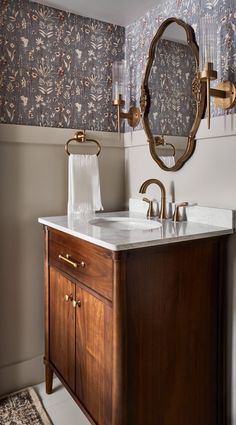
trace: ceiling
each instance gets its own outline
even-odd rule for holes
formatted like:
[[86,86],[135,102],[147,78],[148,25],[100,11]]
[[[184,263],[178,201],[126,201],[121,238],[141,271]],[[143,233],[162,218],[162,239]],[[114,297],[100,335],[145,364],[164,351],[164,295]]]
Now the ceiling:
[[74,13],[82,16],[86,16],[122,26],[126,26],[132,22],[133,22],[145,14],[145,12],[155,6],[159,0],[39,0],[36,2]]

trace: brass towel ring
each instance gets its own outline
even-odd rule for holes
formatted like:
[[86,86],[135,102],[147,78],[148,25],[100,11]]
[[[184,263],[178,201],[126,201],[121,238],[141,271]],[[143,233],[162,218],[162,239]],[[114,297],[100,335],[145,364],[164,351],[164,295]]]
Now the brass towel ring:
[[155,140],[155,144],[157,147],[160,146],[171,146],[173,150],[172,156],[175,156],[176,151],[175,146],[171,143],[165,141],[164,137],[156,137]]
[[171,146],[173,149],[173,155],[171,156],[175,156],[176,151],[175,146],[171,143],[167,142],[163,145],[167,146]]
[[69,144],[71,141],[75,141],[81,143],[91,142],[95,143],[98,147],[97,157],[99,155],[101,150],[101,146],[100,146],[99,142],[93,139],[87,139],[83,130],[80,130],[75,133],[74,137],[68,140],[65,145],[65,150],[68,155],[70,155],[69,149],[68,148]]

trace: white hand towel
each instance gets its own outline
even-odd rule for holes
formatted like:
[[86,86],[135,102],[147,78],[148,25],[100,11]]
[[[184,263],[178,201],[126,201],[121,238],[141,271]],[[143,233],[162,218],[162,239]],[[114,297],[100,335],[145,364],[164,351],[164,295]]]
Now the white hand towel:
[[100,181],[97,155],[83,155],[69,154],[68,175],[68,215],[72,215],[87,213],[93,211],[104,210],[101,202]]
[[160,158],[165,165],[166,167],[170,168],[174,166],[175,164],[175,160],[174,156],[160,156]]

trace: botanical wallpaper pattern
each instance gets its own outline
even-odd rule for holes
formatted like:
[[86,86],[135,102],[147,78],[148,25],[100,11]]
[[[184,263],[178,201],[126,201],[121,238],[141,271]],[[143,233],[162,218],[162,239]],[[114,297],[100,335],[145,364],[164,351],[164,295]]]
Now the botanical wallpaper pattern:
[[93,19],[82,17],[25,0],[1,0],[0,7],[0,122],[41,126],[80,128],[102,131],[115,131],[116,121],[115,116],[116,110],[111,101],[112,86],[111,73],[113,60],[121,60],[124,56],[124,46],[125,28]]
[[196,113],[196,102],[192,94],[192,82],[196,72],[196,66],[194,57],[190,48],[188,45],[163,39],[161,39],[157,44],[155,51],[155,56],[149,77],[149,81],[148,85],[151,101],[149,113],[149,125],[154,135],[165,134],[165,135],[188,136],[194,122]]
[[[124,46],[129,69],[129,84],[126,97],[126,109],[131,104],[139,105],[140,89],[148,53],[150,42],[162,22],[168,17],[174,16],[182,19],[193,26],[198,41],[199,17],[207,13],[214,14],[218,29],[217,45],[218,49],[218,80],[231,78],[236,82],[236,19],[235,0],[163,0],[141,18],[125,28],[72,14],[25,0],[0,0],[0,122],[55,127],[83,128],[104,131],[116,131],[116,110],[111,101],[111,73],[112,61],[124,58]],[[216,109],[212,101],[212,115],[220,115],[226,112]],[[130,127],[126,127],[130,132]]]
[[[152,9],[147,12],[143,17],[126,27],[126,58],[128,62],[131,83],[129,93],[127,93],[127,105],[132,104],[139,105],[140,93],[140,89],[148,53],[150,43],[157,30],[163,21],[170,17],[176,17],[181,19],[190,24],[195,30],[197,42],[199,42],[199,18],[207,14],[214,15],[217,27],[217,46],[218,56],[217,61],[218,81],[212,83],[212,87],[221,80],[231,79],[236,83],[236,5],[235,0],[166,0],[159,3]],[[212,101],[212,116],[222,115],[226,112],[215,107],[213,99]],[[236,107],[228,112],[229,113],[236,112]]]

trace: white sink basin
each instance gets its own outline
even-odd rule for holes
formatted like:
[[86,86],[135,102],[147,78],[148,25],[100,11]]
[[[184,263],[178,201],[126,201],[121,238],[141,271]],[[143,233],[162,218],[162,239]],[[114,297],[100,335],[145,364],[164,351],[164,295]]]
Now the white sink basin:
[[160,228],[162,225],[161,223],[153,220],[135,218],[127,217],[119,217],[115,216],[117,217],[104,217],[93,219],[89,221],[89,224],[101,227],[119,230],[151,230]]

